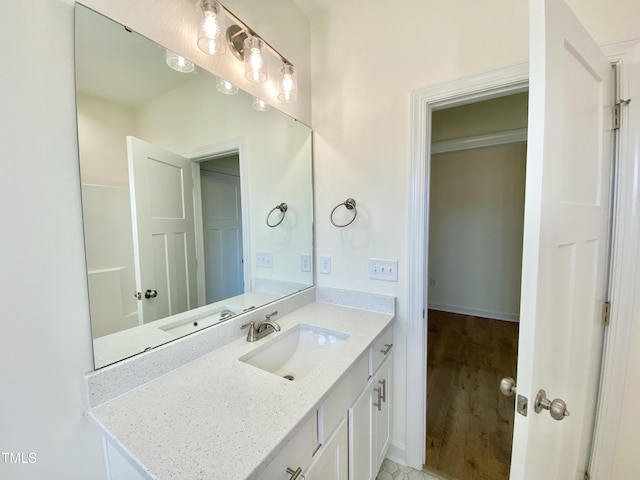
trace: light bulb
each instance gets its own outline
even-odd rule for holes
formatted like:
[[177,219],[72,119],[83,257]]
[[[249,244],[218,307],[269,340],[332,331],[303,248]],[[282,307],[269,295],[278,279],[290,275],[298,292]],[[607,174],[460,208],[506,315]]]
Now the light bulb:
[[227,95],[233,95],[238,92],[238,88],[230,82],[220,77],[216,77],[216,89],[220,92]]
[[183,57],[168,49],[166,49],[166,62],[168,66],[177,71],[184,73],[189,73],[194,71],[195,67],[193,63],[187,60]]
[[297,73],[293,65],[285,63],[280,70],[282,75],[280,83],[278,98],[285,103],[294,103],[297,99]]
[[223,16],[219,14],[223,11],[219,4],[214,0],[201,0],[198,4],[198,8],[201,12],[203,16],[200,25],[200,29],[197,44],[200,49],[205,53],[211,55],[220,55],[224,53],[226,49],[226,44],[224,34]]
[[253,97],[253,102],[252,106],[255,110],[260,111],[265,111],[269,110],[269,106],[265,101],[260,99],[256,97]]
[[259,37],[248,37],[244,42],[245,77],[249,80],[255,83],[261,83],[267,80],[267,74],[265,60],[262,54],[264,43]]

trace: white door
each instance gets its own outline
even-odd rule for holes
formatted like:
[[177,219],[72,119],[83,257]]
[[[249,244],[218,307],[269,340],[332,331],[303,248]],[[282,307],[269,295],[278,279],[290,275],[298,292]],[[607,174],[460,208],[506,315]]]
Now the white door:
[[141,323],[146,323],[197,307],[197,288],[192,170],[190,160],[134,137],[127,137],[134,246],[136,288],[139,293],[138,310]]
[[207,304],[229,298],[244,293],[243,244],[241,200],[240,177],[222,173],[201,170],[201,181],[204,245],[206,301]]
[[[611,155],[611,69],[604,56],[562,0],[532,0],[530,4],[530,86],[524,239],[517,392],[529,399],[527,417],[516,414],[511,471],[512,480],[582,479],[588,460],[598,384],[603,331],[600,316],[604,295],[605,266],[607,253]],[[561,421],[553,420],[548,411],[534,412],[534,402],[539,389],[545,389],[550,400],[559,398],[565,401],[570,415]]]

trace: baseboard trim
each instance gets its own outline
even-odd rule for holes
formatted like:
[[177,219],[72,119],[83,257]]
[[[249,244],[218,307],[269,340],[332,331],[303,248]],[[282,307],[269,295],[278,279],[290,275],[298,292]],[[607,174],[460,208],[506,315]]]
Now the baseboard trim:
[[519,314],[500,312],[496,312],[479,309],[448,305],[429,303],[428,306],[429,309],[453,313],[476,316],[479,317],[500,320],[514,322],[519,322]]
[[392,440],[392,441],[387,452],[386,457],[387,458],[401,465],[407,465],[406,456],[406,445]]

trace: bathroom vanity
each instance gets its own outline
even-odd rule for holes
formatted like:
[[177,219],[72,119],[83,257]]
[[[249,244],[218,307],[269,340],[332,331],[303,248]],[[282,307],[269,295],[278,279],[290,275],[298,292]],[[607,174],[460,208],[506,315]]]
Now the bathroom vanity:
[[[392,336],[393,298],[362,294],[354,303],[348,292],[314,288],[312,301],[289,313],[272,317],[282,329],[254,342],[249,342],[240,327],[247,319],[245,314],[227,322],[237,332],[236,338],[210,352],[163,375],[91,408],[88,414],[102,430],[110,478],[205,479],[257,479],[261,480],[316,479],[374,479],[389,446],[391,430],[393,340]],[[282,361],[271,363],[274,354],[294,359],[286,363],[293,369],[290,375],[280,368]],[[160,349],[183,349],[188,338],[206,334],[206,329]],[[278,301],[253,315],[264,315],[280,309]],[[142,360],[144,356],[123,362],[122,375],[132,372],[125,363]],[[382,304],[385,312],[365,310],[369,305]],[[112,379],[118,376],[118,364],[107,368]],[[90,395],[95,382],[88,382]],[[320,355],[326,345],[329,353]],[[323,302],[337,300],[340,305]]]

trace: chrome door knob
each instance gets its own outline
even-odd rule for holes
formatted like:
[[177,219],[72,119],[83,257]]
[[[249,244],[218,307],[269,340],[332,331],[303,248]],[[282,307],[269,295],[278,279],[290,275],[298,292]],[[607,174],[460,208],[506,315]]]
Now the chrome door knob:
[[501,380],[500,385],[500,390],[503,395],[508,396],[513,396],[516,392],[516,383],[514,379],[510,377],[506,377]]
[[147,291],[146,289],[145,295],[144,295],[146,299],[155,298],[156,298],[158,294],[156,290],[148,289]]
[[563,420],[565,417],[570,415],[570,413],[567,409],[566,403],[561,399],[555,399],[551,401],[547,398],[545,390],[540,389],[535,399],[534,408],[536,413],[540,413],[544,409],[549,411],[552,418],[559,421]]

